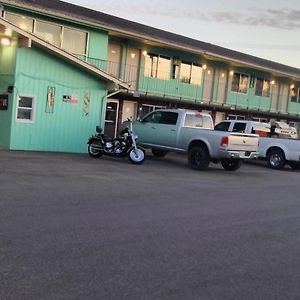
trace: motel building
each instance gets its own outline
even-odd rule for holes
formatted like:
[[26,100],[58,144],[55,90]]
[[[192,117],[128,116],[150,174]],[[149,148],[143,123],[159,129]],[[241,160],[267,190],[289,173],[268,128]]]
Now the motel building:
[[129,117],[138,118],[157,108],[184,108],[211,113],[216,123],[226,118],[258,120],[262,121],[279,120],[290,124],[300,130],[300,69],[295,68],[161,30],[60,1],[56,0],[3,0],[0,6],[0,149],[86,153],[88,137],[95,132],[96,124],[104,127],[106,135],[113,137],[117,134],[119,124]]

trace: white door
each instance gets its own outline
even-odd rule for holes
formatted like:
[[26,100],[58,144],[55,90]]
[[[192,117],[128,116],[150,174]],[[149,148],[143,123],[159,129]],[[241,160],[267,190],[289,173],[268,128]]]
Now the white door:
[[207,68],[205,71],[204,82],[203,91],[203,95],[202,100],[206,102],[208,102],[212,100],[213,86],[214,70],[211,68]]
[[227,80],[228,76],[227,75],[227,71],[225,70],[220,70],[219,80],[218,85],[217,99],[217,103],[218,103],[222,104],[225,103],[227,91],[226,85],[227,87]]
[[215,120],[214,123],[217,124],[225,119],[225,113],[221,112],[217,112],[215,116]]
[[108,62],[107,71],[112,75],[118,78],[120,77],[120,71],[121,53],[121,46],[118,44],[111,43],[108,47]]
[[278,101],[279,89],[277,84],[273,85],[271,101],[271,106],[270,110],[271,112],[275,112],[277,109],[278,105]]
[[280,107],[279,109],[281,113],[285,113],[287,112],[287,108],[289,93],[289,85],[285,84],[281,86],[281,90],[279,102]]
[[121,122],[123,122],[127,120],[129,118],[136,119],[137,113],[137,102],[129,101],[125,101],[123,102],[122,115]]
[[140,58],[140,50],[138,49],[128,47],[127,52],[126,66],[125,75],[125,82],[129,84],[131,90],[137,90],[138,82],[138,74]]

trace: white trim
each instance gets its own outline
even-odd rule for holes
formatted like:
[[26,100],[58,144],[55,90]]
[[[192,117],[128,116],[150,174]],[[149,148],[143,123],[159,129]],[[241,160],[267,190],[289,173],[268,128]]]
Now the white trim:
[[[36,110],[36,96],[32,95],[22,94],[17,94],[16,97],[16,113],[15,118],[16,116],[16,122],[19,123],[33,123],[35,122]],[[19,98],[22,97],[31,98],[32,100],[32,105],[31,109],[30,109],[19,107]],[[20,109],[26,110],[31,110],[31,116],[30,120],[28,119],[18,119],[18,110]]]

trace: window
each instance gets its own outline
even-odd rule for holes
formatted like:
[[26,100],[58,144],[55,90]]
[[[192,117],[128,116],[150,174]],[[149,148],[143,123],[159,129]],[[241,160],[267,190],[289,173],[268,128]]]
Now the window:
[[225,122],[227,121],[223,122],[222,122],[218,124],[214,127],[215,130],[222,131],[227,131],[225,132],[229,131],[230,122]]
[[198,114],[186,114],[184,126],[186,127],[207,128],[212,128],[212,124],[211,120],[212,119],[207,116],[203,115],[200,113]]
[[238,73],[234,73],[232,78],[232,82],[231,91],[234,92],[247,94],[248,90],[248,88],[249,76],[247,75]]
[[177,121],[178,117],[178,113],[172,112],[154,111],[154,112],[144,118],[143,121],[145,123],[157,123],[169,125],[175,125]]
[[86,52],[87,33],[85,32],[69,28],[64,27],[63,34],[62,47],[63,49],[75,54],[80,54],[84,55]]
[[176,125],[178,117],[178,113],[170,112],[162,112],[162,115],[159,123],[169,125]]
[[170,74],[171,62],[170,58],[152,54],[147,54],[145,60],[145,66],[144,75],[147,77],[152,77],[166,80],[170,79]]
[[24,96],[20,95],[18,96],[17,105],[17,121],[29,122],[33,122],[34,120],[34,112],[35,98],[31,96]]
[[50,43],[74,54],[84,55],[86,54],[87,42],[88,33],[80,30],[74,29],[57,24],[35,19],[25,16],[10,13],[6,12],[5,17],[8,21],[14,24],[20,28],[29,32],[34,32],[36,35]]
[[5,15],[5,19],[14,24],[22,29],[26,31],[31,32],[33,31],[33,19],[31,18],[19,15],[13,14],[6,12]]
[[153,105],[143,104],[139,113],[139,117],[141,118],[148,114],[149,113],[153,111],[158,109],[162,109],[166,107]]
[[268,119],[264,118],[257,117],[253,117],[252,120],[257,122],[266,123],[268,122]]
[[245,117],[241,115],[235,115],[231,114],[227,116],[226,119],[229,120],[245,120]]
[[181,82],[192,84],[199,85],[201,84],[202,70],[201,66],[194,63],[190,63],[182,62],[180,66],[180,76],[179,78]]
[[266,97],[270,97],[270,82],[269,80],[265,80],[261,78],[257,78],[256,80],[256,84],[255,95],[258,96]]
[[247,123],[242,123],[236,122],[233,127],[232,131],[235,132],[243,133],[245,132],[246,124]]
[[62,27],[54,24],[37,20],[36,22],[35,29],[35,34],[39,36],[41,38],[58,47],[62,46],[61,45],[61,31]]
[[300,103],[300,88],[296,89],[297,88],[293,88],[291,91],[291,101],[293,102]]

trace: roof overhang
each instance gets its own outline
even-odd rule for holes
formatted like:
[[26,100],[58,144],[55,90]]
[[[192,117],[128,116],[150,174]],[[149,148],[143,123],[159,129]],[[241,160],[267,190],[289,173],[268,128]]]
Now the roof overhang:
[[[191,52],[195,54],[203,56],[207,61],[217,61],[226,63],[234,67],[247,67],[264,72],[270,73],[274,76],[283,77],[287,77],[296,81],[300,81],[300,77],[298,72],[294,72],[291,70],[284,71],[279,68],[269,66],[268,62],[265,66],[261,61],[266,60],[257,58],[260,61],[255,62],[254,56],[245,54],[243,58],[235,58],[235,55],[226,56],[220,52],[207,50],[205,46],[201,47],[183,44],[176,40],[176,34],[172,34],[172,39],[165,39],[155,35],[156,34],[150,34],[136,30],[127,30],[124,28],[103,22],[99,19],[98,21],[88,18],[84,18],[81,16],[73,13],[69,13],[57,10],[43,8],[42,6],[37,6],[29,5],[21,1],[11,0],[2,0],[2,3],[5,3],[12,7],[19,8],[29,11],[33,11],[42,14],[71,21],[77,24],[88,26],[108,31],[111,35],[125,38],[129,38],[142,41],[146,44],[153,45],[162,45],[174,49],[174,48],[185,52]],[[237,51],[226,49],[230,52],[237,53]],[[278,63],[267,61],[272,64],[279,65]],[[211,45],[210,43],[204,43],[203,44]],[[223,48],[218,46],[217,46],[214,48]],[[81,6],[73,5],[79,8]],[[130,21],[132,23],[136,23],[131,21]]]
[[6,28],[11,30],[14,38],[22,39],[26,39],[29,47],[33,44],[58,57],[84,70],[90,74],[96,77],[109,84],[115,85],[116,89],[123,89],[128,90],[130,87],[130,85],[126,83],[98,68],[92,65],[87,62],[80,59],[68,52],[44,40],[33,34],[23,30],[17,26],[0,17],[0,31],[4,32]]

